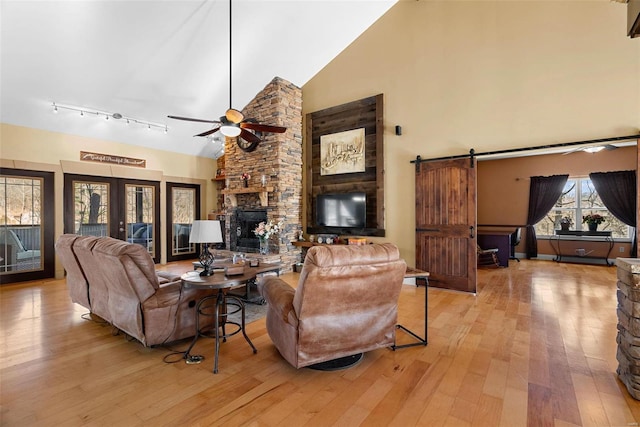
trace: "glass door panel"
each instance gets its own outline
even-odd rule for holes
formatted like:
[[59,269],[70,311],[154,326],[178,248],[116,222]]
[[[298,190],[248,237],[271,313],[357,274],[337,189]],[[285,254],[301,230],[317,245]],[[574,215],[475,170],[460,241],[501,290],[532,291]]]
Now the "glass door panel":
[[154,258],[158,244],[155,240],[155,188],[151,186],[125,184],[126,204],[125,208],[126,216],[126,240],[129,242],[139,244],[145,247]]
[[195,207],[195,189],[191,188],[185,188],[173,187],[172,190],[172,246],[172,256],[190,253],[194,253],[193,245],[189,244],[189,237],[191,229],[191,225],[196,216]]
[[16,271],[28,271],[41,270],[43,266],[41,257],[42,245],[40,229],[42,206],[43,178],[0,176],[0,227],[0,273],[4,274]]
[[167,183],[168,204],[168,223],[170,224],[167,231],[169,246],[169,250],[167,256],[168,261],[193,258],[197,256],[196,249],[196,245],[189,243],[189,236],[193,220],[198,219],[198,213],[200,209],[199,197],[200,189],[198,185],[182,184],[175,184]]
[[2,169],[0,173],[0,283],[8,283],[52,277],[54,273],[53,242],[53,173],[43,172]]
[[80,235],[101,236],[110,236],[110,183],[81,181],[73,181],[73,224],[74,224],[72,233]]

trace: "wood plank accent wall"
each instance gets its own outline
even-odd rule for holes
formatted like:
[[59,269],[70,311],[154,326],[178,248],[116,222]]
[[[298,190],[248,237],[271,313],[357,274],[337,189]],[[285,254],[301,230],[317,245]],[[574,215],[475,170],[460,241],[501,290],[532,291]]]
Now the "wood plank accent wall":
[[[307,114],[305,134],[306,148],[306,167],[307,229],[307,233],[330,233],[346,235],[384,236],[384,170],[383,119],[383,94],[377,95]],[[321,176],[320,171],[320,136],[327,135],[360,128],[365,128],[365,172]],[[326,193],[346,193],[364,191],[367,197],[366,220],[366,228],[354,230],[348,228],[315,226],[316,195]]]

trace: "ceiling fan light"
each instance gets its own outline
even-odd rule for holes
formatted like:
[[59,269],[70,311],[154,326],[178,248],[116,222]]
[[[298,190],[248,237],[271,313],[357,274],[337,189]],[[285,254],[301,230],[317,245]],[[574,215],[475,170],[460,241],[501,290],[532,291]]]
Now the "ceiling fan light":
[[595,147],[590,147],[584,148],[584,151],[590,153],[596,153],[600,151],[606,147],[602,146],[593,146]]
[[220,132],[227,137],[236,137],[240,135],[241,131],[240,127],[233,125],[224,125],[220,127]]
[[244,115],[239,111],[235,109],[231,108],[230,109],[229,108],[225,114],[225,115],[227,119],[228,120],[234,123],[239,123],[243,121],[244,117]]

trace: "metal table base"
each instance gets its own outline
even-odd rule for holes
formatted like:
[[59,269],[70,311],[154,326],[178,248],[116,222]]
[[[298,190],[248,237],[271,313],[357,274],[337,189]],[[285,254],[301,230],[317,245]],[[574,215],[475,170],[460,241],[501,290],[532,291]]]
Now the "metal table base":
[[[188,363],[198,363],[204,359],[204,356],[191,354],[191,350],[201,335],[202,336],[215,339],[215,352],[213,374],[217,373],[218,369],[220,338],[224,343],[227,338],[241,332],[255,354],[257,350],[245,332],[245,307],[243,301],[235,296],[227,295],[222,291],[218,291],[215,295],[205,297],[199,301],[196,307],[196,333],[189,347],[185,353],[184,358]],[[213,317],[214,319],[213,334],[200,328],[200,316]],[[241,322],[239,323],[228,321],[226,316],[241,311]],[[236,307],[236,310],[230,312],[226,311],[221,315],[220,308],[225,304],[228,311],[229,306]],[[226,333],[226,325],[233,325],[238,328],[232,332]],[[215,299],[215,303],[211,305],[206,305],[206,303]],[[224,322],[220,326],[220,317],[224,317]],[[213,313],[206,310],[213,308]],[[219,333],[222,327],[222,334]]]
[[421,337],[401,324],[397,324],[395,328],[403,331],[416,339],[416,342],[399,345],[394,344],[394,345],[390,347],[394,352],[397,349],[419,346],[426,346],[428,343],[428,334],[427,330],[428,326],[428,281],[429,273],[424,271],[413,269],[407,269],[407,273],[405,274],[405,278],[409,278],[411,277],[416,279],[416,286],[418,286],[418,279],[424,280],[425,291],[424,304],[424,338]]

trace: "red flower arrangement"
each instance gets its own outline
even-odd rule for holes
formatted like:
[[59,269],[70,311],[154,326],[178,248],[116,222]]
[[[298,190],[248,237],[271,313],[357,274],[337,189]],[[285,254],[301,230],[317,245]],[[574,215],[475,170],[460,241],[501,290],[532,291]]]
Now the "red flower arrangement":
[[602,223],[605,222],[605,218],[602,216],[598,214],[589,214],[584,216],[583,217],[583,223],[591,224],[595,224],[597,225]]

